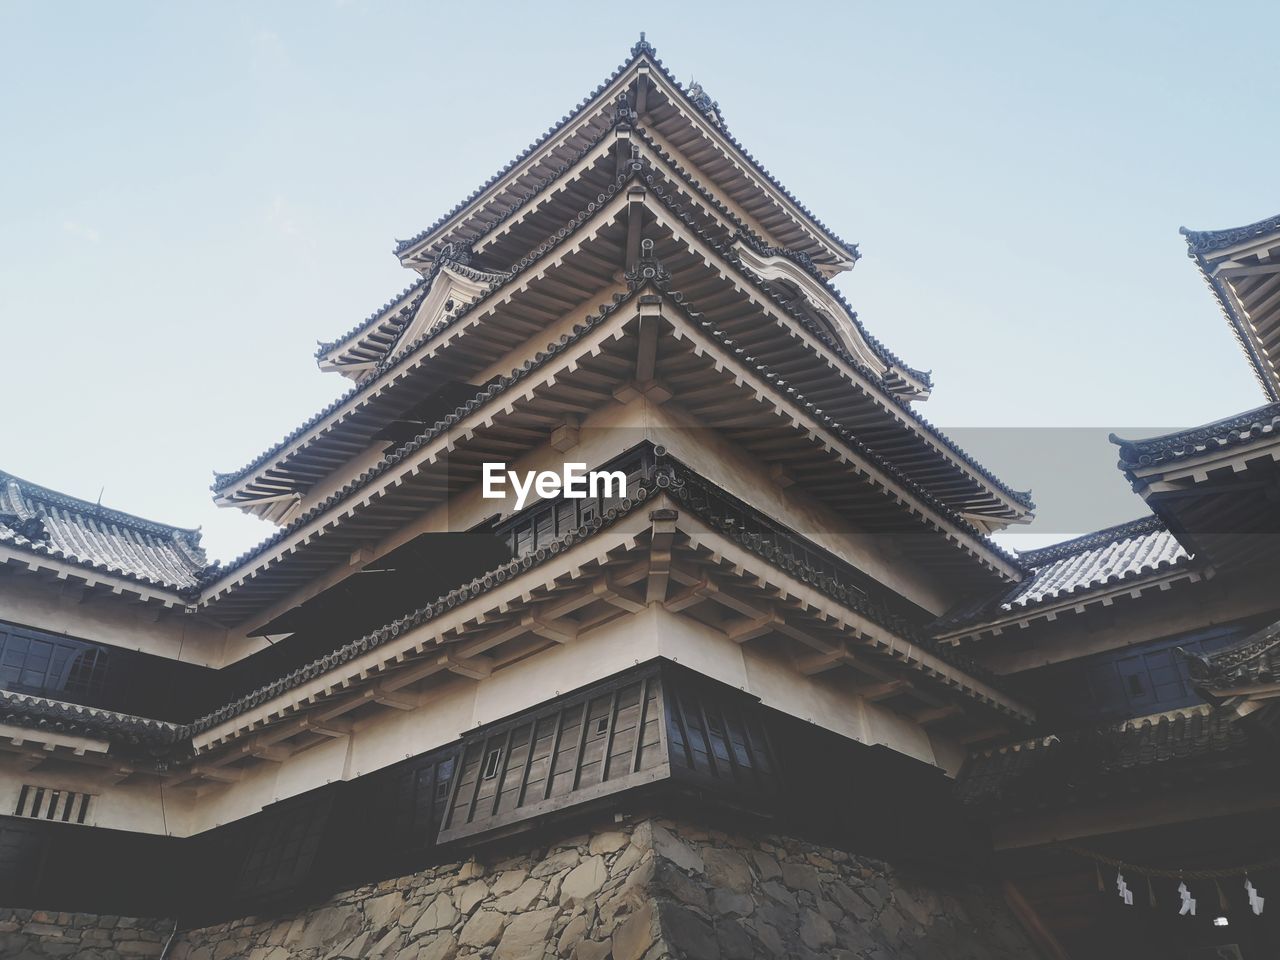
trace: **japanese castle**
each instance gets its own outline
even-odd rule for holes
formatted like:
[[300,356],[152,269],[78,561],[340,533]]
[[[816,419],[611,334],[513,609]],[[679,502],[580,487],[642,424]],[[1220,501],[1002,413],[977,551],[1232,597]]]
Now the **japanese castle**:
[[[315,356],[321,370],[351,381],[339,398],[240,469],[214,475],[214,501],[264,519],[274,532],[231,563],[209,563],[196,531],[154,523],[0,471],[0,956],[191,958],[725,958],[1272,958],[1280,955],[1280,884],[1280,591],[1280,217],[1234,230],[1186,233],[1189,251],[1257,375],[1270,405],[1169,436],[1115,439],[1119,471],[1150,509],[1134,521],[1026,553],[1003,550],[990,535],[1034,518],[1031,496],[1008,486],[921,416],[932,381],[873,336],[831,282],[860,257],[737,142],[707,91],[679,83],[642,36],[621,68],[468,198],[394,251],[413,282]],[[493,464],[515,477],[559,473],[569,464],[626,478],[591,490],[551,484],[486,496]]]

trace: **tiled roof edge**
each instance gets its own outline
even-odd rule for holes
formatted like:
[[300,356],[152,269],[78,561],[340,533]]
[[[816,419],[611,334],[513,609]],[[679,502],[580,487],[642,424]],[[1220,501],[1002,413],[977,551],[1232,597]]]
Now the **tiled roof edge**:
[[[387,356],[377,365],[378,376],[406,361],[424,345],[485,302],[500,287],[531,267],[585,223],[589,217],[584,210],[571,222],[571,226],[563,227],[504,275],[502,280],[489,285],[489,290],[478,299],[454,313],[447,324],[424,334],[393,357]],[[211,488],[215,493],[226,489],[266,463],[270,459],[367,388],[374,378],[356,384],[243,467],[233,472],[216,474]],[[615,179],[610,191],[612,197],[636,172],[631,170]]]
[[[667,492],[714,528],[718,528],[714,521],[701,515],[692,501],[681,493],[685,482],[679,477],[689,469],[672,460],[672,467],[641,487],[634,498],[628,497],[623,507],[609,510],[601,517],[558,538],[546,549],[503,564],[442,595],[414,611],[361,637],[215,710],[180,730],[183,736],[196,735],[325,673],[479,595],[508,579],[543,562],[628,515],[661,492]],[[910,638],[947,663],[1006,694],[1000,679],[969,658],[941,646],[913,631]],[[861,603],[816,574],[811,574],[807,581],[836,600],[895,630],[903,626],[873,604]],[[766,561],[776,563],[778,558],[771,558],[754,543],[730,527],[725,527],[724,533]],[[804,580],[804,571],[791,571]]]
[[376,323],[396,304],[429,283],[431,277],[419,277],[397,295],[389,300],[363,320],[340,336],[332,340],[319,342],[313,355],[319,360],[336,349],[349,343]]
[[648,51],[635,52],[634,47],[632,56],[614,71],[567,114],[546,130],[543,134],[465,198],[431,224],[410,238],[396,242],[392,252],[398,256],[410,249],[438,230],[473,203],[504,176],[531,156],[553,138],[569,122],[630,68],[637,59]]
[[0,469],[0,483],[15,482],[24,496],[108,522],[130,527],[139,531],[167,538],[177,534],[192,544],[198,546],[201,535],[200,528],[185,528],[159,522],[81,499],[23,479]]
[[1275,683],[1278,671],[1275,657],[1280,651],[1280,622],[1276,622],[1251,633],[1231,644],[1207,654],[1192,653],[1179,648],[1180,652],[1187,661],[1192,680],[1211,691],[1218,688],[1228,688],[1243,683]]
[[[707,113],[657,57],[655,47],[642,38],[631,50],[630,57],[567,114],[463,200],[429,226],[410,239],[397,242],[392,252],[399,256],[438,230],[473,203],[505,175],[525,161],[563,129],[568,123],[638,61],[644,56],[686,101],[689,106],[703,116]],[[843,240],[802,203],[779,181],[721,124],[715,124],[716,128],[753,168],[773,186],[829,240],[856,260],[860,257],[857,245]]]
[[[252,560],[299,528],[350,496],[404,458],[517,381],[535,370],[603,321],[623,304],[634,298],[645,284],[636,283],[626,294],[619,293],[595,315],[576,326],[573,334],[564,336],[505,377],[485,389],[428,430],[402,445],[375,465],[316,504],[265,539],[224,566],[211,567],[204,578],[205,584]],[[804,400],[794,388],[743,352],[743,362],[752,366],[771,384],[786,391],[811,413],[885,473],[901,484],[958,528],[974,537],[993,553],[1017,569],[1022,569],[1018,559],[985,536],[954,510],[939,500],[896,467],[886,461],[831,418]],[[685,304],[683,296],[655,283],[656,289],[668,294],[692,322],[709,331],[728,348],[741,351],[731,339],[712,327]],[[454,316],[449,323],[455,323],[482,299]],[[410,346],[401,359],[421,347],[421,341]]]
[[1194,255],[1205,255],[1253,239],[1280,232],[1280,214],[1247,225],[1217,230],[1191,230],[1185,227],[1180,227],[1178,232],[1185,237],[1189,252]]
[[[927,434],[935,439],[998,491],[1028,509],[1033,509],[1035,505],[1030,492],[1014,490],[911,407],[909,402],[892,391],[882,377],[859,362],[836,344],[830,345],[841,359],[865,377],[885,390],[886,396]],[[649,174],[641,177],[654,191],[654,195],[678,217],[685,226],[768,295],[778,309],[827,343],[830,339],[820,331],[813,330],[811,323],[803,314],[787,304],[777,295],[771,282],[759,277],[745,266],[734,251],[718,243],[678,211],[653,182],[653,176]],[[848,304],[840,297],[841,303],[848,309]]]
[[5,721],[28,727],[75,735],[101,735],[111,740],[122,740],[130,743],[168,746],[183,739],[184,728],[177,724],[4,690],[0,690],[0,715]]
[[1018,557],[1025,564],[1035,568],[1100,547],[1134,537],[1167,529],[1162,520],[1154,514],[1108,527],[1064,541],[1039,548],[1019,552]]
[[1126,440],[1112,433],[1108,439],[1119,447],[1120,465],[1124,470],[1154,465],[1180,458],[1244,443],[1262,436],[1280,433],[1280,402],[1272,402],[1236,415],[1186,430],[1144,439]]

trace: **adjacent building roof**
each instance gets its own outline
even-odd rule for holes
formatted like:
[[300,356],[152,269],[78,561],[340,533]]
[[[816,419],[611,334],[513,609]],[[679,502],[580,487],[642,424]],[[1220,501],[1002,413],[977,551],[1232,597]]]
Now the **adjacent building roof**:
[[1115,584],[1181,563],[1191,556],[1157,517],[1152,516],[1121,524],[1044,548],[1024,552],[1019,555],[1021,561],[1032,568],[1032,575],[1002,601],[1005,607],[1025,606],[1074,594],[1101,586]]
[[1245,226],[1215,231],[1192,231],[1182,228],[1188,244],[1188,251],[1212,290],[1268,397],[1280,401],[1280,238],[1280,215]]
[[207,563],[198,531],[157,523],[54,491],[0,471],[0,545],[143,583],[177,591],[194,590]]
[[1125,440],[1112,434],[1110,440],[1119,447],[1120,467],[1126,471],[1185,460],[1205,454],[1211,454],[1233,446],[1245,444],[1263,437],[1280,436],[1280,403],[1271,403],[1239,414],[1186,430],[1139,440]]
[[1192,557],[1158,517],[1150,516],[1107,528],[1043,548],[1023,552],[1018,555],[1020,563],[1031,570],[1029,576],[1016,586],[995,598],[966,605],[937,624],[939,634],[951,634],[955,629],[998,620],[1069,598],[1075,598],[1189,564]]
[[1280,233],[1280,214],[1245,226],[1218,230],[1198,231],[1182,227],[1180,231],[1186,239],[1190,254],[1195,255],[1209,255],[1231,247],[1265,238],[1273,234]]

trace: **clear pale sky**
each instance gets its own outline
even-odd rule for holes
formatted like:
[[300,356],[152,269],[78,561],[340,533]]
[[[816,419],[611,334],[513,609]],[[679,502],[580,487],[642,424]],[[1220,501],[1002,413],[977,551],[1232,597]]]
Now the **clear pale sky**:
[[[702,81],[741,142],[842,236],[860,243],[864,260],[838,283],[872,331],[914,366],[933,370],[938,389],[921,411],[1042,503],[1041,537],[1082,531],[1143,513],[1116,470],[1106,430],[1136,435],[1189,426],[1260,404],[1263,397],[1176,229],[1238,226],[1280,211],[1273,168],[1280,151],[1274,40],[1280,33],[1280,6],[1264,3],[889,4],[885,3],[347,3],[0,3],[0,359],[5,385],[0,424],[0,469],[113,507],[203,530],[210,555],[228,559],[270,532],[262,522],[211,506],[210,473],[242,465],[336,395],[347,382],[315,370],[313,345],[346,330],[411,281],[389,250],[451,207],[557,120],[621,63],[642,28],[679,79]],[[1121,500],[1104,506],[1078,490],[1103,489]],[[1071,499],[1072,520],[1047,520]]]

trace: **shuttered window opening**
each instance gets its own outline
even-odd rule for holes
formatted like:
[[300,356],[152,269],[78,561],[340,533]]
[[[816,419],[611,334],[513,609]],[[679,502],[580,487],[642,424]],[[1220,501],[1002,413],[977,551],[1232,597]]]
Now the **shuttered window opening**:
[[245,851],[235,888],[238,897],[266,897],[287,895],[300,888],[311,872],[324,841],[333,803],[333,793],[328,791],[315,791],[265,808],[245,839]]
[[463,751],[439,838],[444,842],[505,825],[665,776],[666,765],[661,742],[660,686],[656,669],[643,676],[622,678],[464,738]]
[[33,785],[22,785],[13,814],[18,817],[86,825],[92,796],[85,793]]

